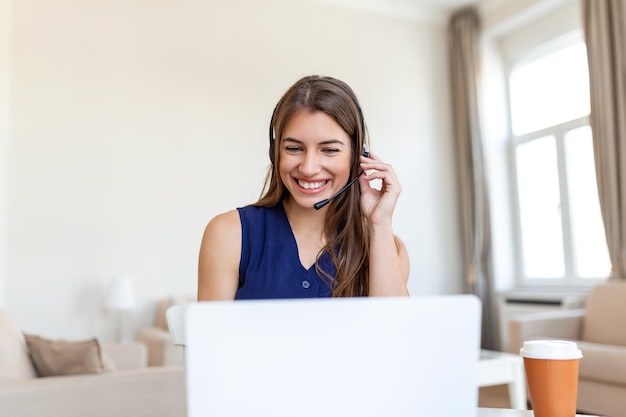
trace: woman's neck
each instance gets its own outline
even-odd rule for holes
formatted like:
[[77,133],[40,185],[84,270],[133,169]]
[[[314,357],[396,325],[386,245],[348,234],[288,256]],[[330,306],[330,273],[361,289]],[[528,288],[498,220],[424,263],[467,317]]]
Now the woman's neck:
[[307,236],[322,236],[324,231],[325,209],[317,210],[310,208],[304,208],[294,203],[294,201],[288,197],[282,201],[282,203],[289,222],[293,231],[301,233]]

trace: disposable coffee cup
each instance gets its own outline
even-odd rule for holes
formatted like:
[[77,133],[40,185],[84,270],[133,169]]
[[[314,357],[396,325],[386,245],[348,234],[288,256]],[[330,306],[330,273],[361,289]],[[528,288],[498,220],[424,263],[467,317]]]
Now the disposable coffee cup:
[[535,417],[575,417],[576,411],[579,361],[582,355],[575,342],[555,340],[535,340],[525,342],[519,353],[523,358],[533,412]]

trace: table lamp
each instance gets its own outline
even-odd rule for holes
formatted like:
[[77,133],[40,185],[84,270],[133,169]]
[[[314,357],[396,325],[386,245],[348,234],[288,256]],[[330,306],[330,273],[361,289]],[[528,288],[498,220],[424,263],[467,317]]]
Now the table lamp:
[[105,308],[116,313],[116,338],[117,342],[122,342],[123,318],[123,312],[133,310],[136,306],[136,300],[133,288],[132,281],[127,277],[118,277],[113,280],[109,288],[105,302]]

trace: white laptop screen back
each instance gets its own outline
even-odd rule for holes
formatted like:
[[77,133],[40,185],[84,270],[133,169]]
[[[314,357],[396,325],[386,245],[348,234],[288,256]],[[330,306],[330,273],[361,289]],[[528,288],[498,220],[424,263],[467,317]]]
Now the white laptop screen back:
[[473,416],[477,409],[477,385],[476,372],[479,355],[480,303],[474,295],[398,298],[367,298],[214,302],[200,303],[189,306],[185,313],[185,358],[189,417],[344,417]]

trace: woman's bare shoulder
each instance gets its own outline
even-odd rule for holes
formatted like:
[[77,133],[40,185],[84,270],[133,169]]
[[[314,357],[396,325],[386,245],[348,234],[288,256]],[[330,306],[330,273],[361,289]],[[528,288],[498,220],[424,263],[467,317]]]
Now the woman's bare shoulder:
[[408,250],[404,242],[396,235],[394,235],[394,239],[396,244],[400,265],[403,277],[406,283],[408,280],[410,269],[410,262],[409,257]]
[[205,229],[202,241],[202,250],[209,250],[214,254],[218,253],[226,256],[227,259],[239,261],[242,233],[240,218],[237,210],[235,209],[215,216],[207,225]]
[[228,211],[217,215],[210,220],[205,229],[205,236],[208,232],[220,234],[225,233],[231,233],[235,230],[232,229],[240,229],[241,227],[239,214],[237,210],[235,209]]
[[205,229],[200,250],[198,272],[198,300],[234,299],[237,290],[238,278],[238,269],[241,252],[241,226],[237,210],[232,210],[215,216],[208,224]]

